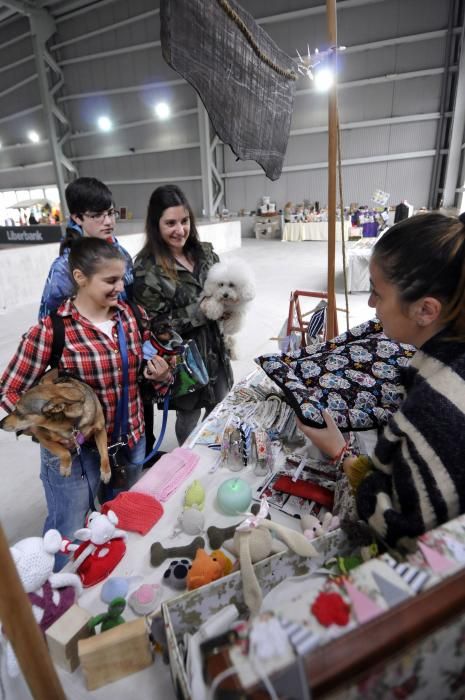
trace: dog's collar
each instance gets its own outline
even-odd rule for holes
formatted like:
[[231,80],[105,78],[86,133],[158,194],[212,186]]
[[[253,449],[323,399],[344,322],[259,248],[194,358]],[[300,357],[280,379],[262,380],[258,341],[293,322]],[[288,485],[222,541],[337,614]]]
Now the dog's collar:
[[163,345],[154,337],[152,335],[150,338],[150,344],[154,347],[158,354],[165,355],[171,355],[169,356],[179,355],[181,351],[181,347],[179,346],[174,348],[170,348]]

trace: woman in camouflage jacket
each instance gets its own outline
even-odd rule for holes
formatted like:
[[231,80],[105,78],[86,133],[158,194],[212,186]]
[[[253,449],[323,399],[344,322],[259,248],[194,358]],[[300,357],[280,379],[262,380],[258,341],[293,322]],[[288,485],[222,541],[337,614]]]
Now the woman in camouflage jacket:
[[229,355],[227,351],[217,321],[208,320],[199,308],[199,301],[208,271],[219,259],[210,243],[200,243],[192,210],[183,192],[176,185],[167,185],[158,188],[152,193],[148,207],[146,222],[146,241],[135,262],[134,271],[134,299],[151,315],[167,315],[171,318],[174,328],[185,340],[194,339],[208,371],[209,383],[203,389],[179,398],[173,404],[177,411],[176,434],[179,444],[183,443],[198,422],[202,407],[207,415],[232,386],[233,378]]

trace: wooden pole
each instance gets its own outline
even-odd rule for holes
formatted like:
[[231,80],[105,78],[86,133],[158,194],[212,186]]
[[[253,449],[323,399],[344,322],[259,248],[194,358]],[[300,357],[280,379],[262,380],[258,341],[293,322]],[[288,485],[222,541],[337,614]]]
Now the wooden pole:
[[3,529],[0,523],[0,618],[4,631],[14,650],[19,664],[32,695],[35,700],[67,700],[64,693],[47,649],[46,643],[34,617],[29,599],[23,587],[10,552]]
[[[337,325],[335,287],[336,225],[336,184],[337,162],[337,141],[338,137],[337,126],[337,55],[335,50],[329,54],[328,66],[332,71],[335,78],[328,97],[328,269],[327,276],[328,306],[326,320],[326,338],[331,339],[337,335]],[[337,39],[336,0],[326,0],[327,14],[327,24],[329,47],[337,47]]]

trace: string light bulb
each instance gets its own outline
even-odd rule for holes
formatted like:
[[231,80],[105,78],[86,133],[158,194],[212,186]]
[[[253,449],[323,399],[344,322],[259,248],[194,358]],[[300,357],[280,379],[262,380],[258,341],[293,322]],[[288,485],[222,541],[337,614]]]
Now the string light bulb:
[[[345,50],[346,46],[332,47],[324,51],[320,51],[317,47],[312,55],[309,46],[307,46],[307,55],[303,57],[296,49],[298,57],[297,68],[298,72],[315,82],[315,86],[317,90],[322,91],[328,90],[334,82],[334,75],[330,69],[324,66],[331,54]],[[321,67],[317,70],[315,70],[317,66]]]

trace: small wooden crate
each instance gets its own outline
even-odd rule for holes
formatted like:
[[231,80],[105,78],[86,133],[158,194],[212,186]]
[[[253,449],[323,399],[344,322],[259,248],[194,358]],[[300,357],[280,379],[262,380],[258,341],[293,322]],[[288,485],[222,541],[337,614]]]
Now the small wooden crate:
[[141,670],[149,666],[153,660],[152,650],[145,619],[141,618],[133,621],[127,622],[105,632],[98,634],[91,638],[80,640],[78,644],[79,657],[88,690],[94,690],[104,685]]
[[74,604],[52,625],[45,631],[46,639],[51,656],[54,662],[59,666],[72,673],[79,666],[78,645],[78,641],[91,636],[95,633],[88,628],[87,624],[92,616],[89,612]]

